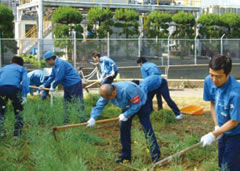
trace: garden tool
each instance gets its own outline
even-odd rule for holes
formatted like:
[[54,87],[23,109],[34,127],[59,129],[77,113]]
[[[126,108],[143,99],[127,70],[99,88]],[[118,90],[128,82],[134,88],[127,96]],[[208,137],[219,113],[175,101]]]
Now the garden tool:
[[[202,142],[200,142],[198,143],[186,148],[183,150],[174,154],[163,159],[155,163],[152,168],[154,169],[156,166],[162,166],[169,163],[176,158],[179,157],[185,153],[194,149],[202,145]],[[217,140],[216,138],[215,143]]]
[[[56,127],[52,128],[53,130],[53,132],[52,133],[56,141],[56,131],[58,130],[62,130],[75,127],[85,126],[89,123],[85,122],[84,123],[72,124],[61,126]],[[114,117],[116,118],[113,118],[101,120],[96,121],[96,123],[104,123],[114,121],[119,120],[119,117]]]
[[165,158],[157,162],[153,165],[153,169],[154,168],[157,166],[162,166],[168,163],[169,163],[177,157],[179,157],[185,153],[202,145],[202,143],[200,142],[198,143],[193,145],[189,147],[188,147],[185,149],[172,155]]
[[[36,86],[29,86],[29,88],[38,89],[40,88]],[[41,90],[45,90],[49,91],[51,89],[47,88],[41,88]]]
[[[86,88],[86,89],[100,82],[97,81],[93,83],[92,83],[84,88]],[[112,75],[109,75],[105,77],[101,80],[103,80],[111,76]]]
[[[50,91],[49,95],[50,93],[50,105],[53,106],[53,92]],[[30,87],[28,88],[39,89],[39,87],[35,86],[28,86]],[[41,90],[45,90],[49,91],[51,89],[49,88],[41,88]]]

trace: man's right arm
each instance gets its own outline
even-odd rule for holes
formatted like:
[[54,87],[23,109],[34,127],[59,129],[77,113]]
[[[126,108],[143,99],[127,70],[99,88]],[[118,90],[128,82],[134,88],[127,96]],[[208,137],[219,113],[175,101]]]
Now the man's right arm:
[[213,101],[211,101],[210,104],[211,113],[213,121],[214,121],[214,125],[217,126],[218,126],[218,124],[216,118],[215,104],[215,102]]
[[92,118],[96,120],[98,117],[102,112],[105,106],[107,105],[108,101],[108,100],[102,97],[100,97],[96,104],[96,106],[92,108],[91,114],[91,118]]

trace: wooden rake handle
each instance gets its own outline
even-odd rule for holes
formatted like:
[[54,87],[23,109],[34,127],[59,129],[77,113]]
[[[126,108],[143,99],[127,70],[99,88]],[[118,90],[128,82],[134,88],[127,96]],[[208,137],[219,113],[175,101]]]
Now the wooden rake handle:
[[200,142],[198,143],[193,145],[189,147],[188,147],[185,149],[179,152],[175,153],[175,154],[165,158],[154,164],[153,167],[154,168],[157,166],[162,166],[172,161],[173,159],[174,161],[174,158],[178,157],[187,152],[200,146],[201,145],[203,144]]
[[[29,86],[29,88],[38,89],[40,89],[39,87],[35,86]],[[45,90],[49,91],[51,89],[47,88],[40,88],[42,89],[40,90]]]
[[[75,127],[85,126],[89,123],[85,122],[83,123],[76,124],[72,124],[61,126],[55,127],[54,126],[53,131],[62,130]],[[96,121],[96,123],[104,123],[114,121],[119,120],[119,117],[114,117],[116,118],[113,118],[101,120]]]
[[88,88],[98,83],[98,81],[97,81],[93,83],[92,83],[85,87],[86,88]]

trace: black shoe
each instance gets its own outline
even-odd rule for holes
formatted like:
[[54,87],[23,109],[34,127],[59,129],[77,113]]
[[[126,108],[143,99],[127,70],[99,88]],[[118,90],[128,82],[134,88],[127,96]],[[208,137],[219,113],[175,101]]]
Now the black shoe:
[[129,158],[120,157],[116,159],[115,162],[118,163],[130,163],[131,161],[131,159]]

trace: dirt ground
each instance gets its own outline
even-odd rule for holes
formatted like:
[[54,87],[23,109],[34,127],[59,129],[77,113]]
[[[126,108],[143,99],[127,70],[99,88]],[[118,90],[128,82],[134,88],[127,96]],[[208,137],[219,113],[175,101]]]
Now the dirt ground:
[[[172,99],[173,99],[180,109],[188,105],[199,105],[204,107],[204,113],[201,115],[190,115],[184,114],[184,119],[176,122],[177,123],[168,125],[167,129],[155,130],[155,133],[158,139],[160,147],[161,149],[161,145],[164,144],[161,140],[161,134],[175,133],[180,139],[182,138],[187,134],[191,135],[192,134],[196,135],[201,136],[207,133],[213,129],[214,125],[211,118],[210,110],[210,106],[209,102],[205,102],[202,98],[203,90],[202,88],[198,88],[194,89],[170,89],[170,94]],[[98,131],[98,135],[107,139],[109,138],[119,139],[119,123],[114,122],[106,124],[97,126],[101,129],[104,129],[104,131]],[[120,143],[112,141],[106,146],[101,148],[107,149],[109,145],[116,147],[116,153],[120,152]],[[115,170],[126,170],[130,169],[122,166],[116,166]],[[170,109],[163,99],[163,109]],[[140,125],[134,118],[134,126],[140,127]],[[157,109],[156,99],[154,99],[154,108]],[[98,89],[92,89],[89,91],[97,93]],[[164,167],[159,170],[168,170],[168,167]],[[189,170],[194,170],[190,164]],[[168,156],[161,156],[162,159]],[[153,123],[153,127],[158,123]]]

